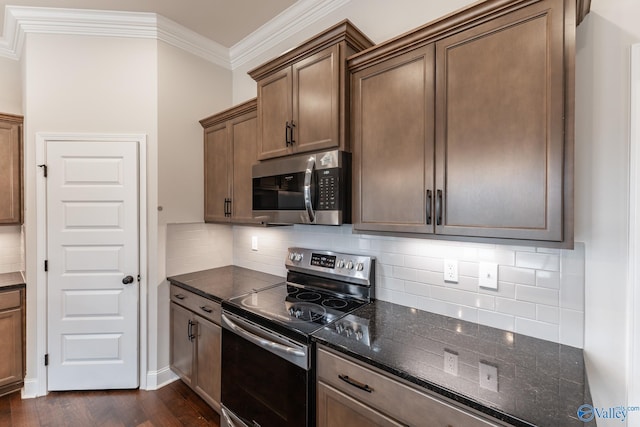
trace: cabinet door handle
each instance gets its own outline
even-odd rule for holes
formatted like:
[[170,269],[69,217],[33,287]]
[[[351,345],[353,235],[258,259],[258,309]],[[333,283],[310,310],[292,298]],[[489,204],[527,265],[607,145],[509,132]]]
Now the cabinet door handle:
[[192,320],[189,320],[188,323],[188,339],[191,343],[195,337],[193,333],[193,329],[194,323]]
[[230,217],[231,217],[232,213],[232,200],[233,199],[229,198],[227,200],[227,216]]
[[174,296],[176,299],[183,300],[185,299],[185,295],[181,294],[175,294]]
[[292,119],[290,126],[290,144],[292,147],[295,143],[294,134],[295,123]]
[[285,127],[285,138],[287,148],[291,143],[290,136],[290,134],[291,128],[289,123],[287,120]]
[[436,225],[442,225],[442,207],[443,197],[442,190],[437,190],[436,207]]
[[430,190],[426,190],[426,225],[431,225],[432,223],[432,191]]
[[338,376],[340,380],[341,380],[349,384],[366,392],[371,393],[375,391],[367,385],[357,381],[350,378],[346,375],[339,374]]
[[205,312],[207,313],[211,313],[214,311],[209,307],[205,306],[201,306],[200,309]]

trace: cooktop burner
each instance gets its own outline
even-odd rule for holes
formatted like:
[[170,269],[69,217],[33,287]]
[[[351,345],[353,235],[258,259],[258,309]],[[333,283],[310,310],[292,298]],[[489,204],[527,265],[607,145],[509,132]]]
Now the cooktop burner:
[[277,329],[280,333],[287,334],[307,340],[312,333],[369,302],[373,295],[374,259],[370,257],[340,254],[326,251],[316,251],[291,247],[285,263],[288,270],[287,281],[279,285],[234,298],[223,302],[223,309],[235,312],[263,325],[264,327]]

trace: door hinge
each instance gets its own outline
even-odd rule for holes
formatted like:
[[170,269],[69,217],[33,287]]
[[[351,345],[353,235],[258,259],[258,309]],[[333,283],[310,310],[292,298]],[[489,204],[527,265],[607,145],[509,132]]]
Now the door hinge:
[[42,165],[37,165],[38,167],[43,168],[43,176],[46,178],[48,174],[48,168],[46,164],[40,164]]
[[48,260],[45,260],[44,263],[44,271],[47,272],[48,272]]
[[49,365],[49,356],[50,355],[46,354],[44,356],[44,365],[47,366]]

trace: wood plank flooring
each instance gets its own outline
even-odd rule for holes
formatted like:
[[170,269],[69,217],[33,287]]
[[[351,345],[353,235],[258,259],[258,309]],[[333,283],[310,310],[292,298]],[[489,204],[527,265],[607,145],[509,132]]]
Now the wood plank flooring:
[[220,423],[218,414],[181,381],[176,381],[156,391],[133,390],[99,391],[50,392],[47,396],[33,399],[21,399],[19,392],[0,397],[0,427],[174,427],[187,426],[202,427],[206,426],[219,427]]

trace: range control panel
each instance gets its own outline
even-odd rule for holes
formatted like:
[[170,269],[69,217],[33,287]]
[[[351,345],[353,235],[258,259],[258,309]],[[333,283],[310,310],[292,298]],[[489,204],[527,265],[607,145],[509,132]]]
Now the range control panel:
[[292,247],[288,249],[288,253],[285,263],[287,269],[298,271],[307,272],[310,274],[319,273],[324,276],[332,276],[339,280],[345,280],[349,278],[370,282],[375,273],[374,268],[375,258],[370,256],[349,254],[323,250],[316,250],[297,247]]

